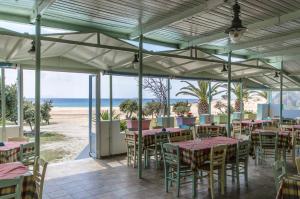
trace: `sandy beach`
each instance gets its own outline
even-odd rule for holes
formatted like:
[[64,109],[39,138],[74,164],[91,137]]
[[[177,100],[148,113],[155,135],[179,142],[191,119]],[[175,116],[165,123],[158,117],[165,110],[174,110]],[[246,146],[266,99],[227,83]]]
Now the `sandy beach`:
[[[41,133],[47,133],[60,134],[64,136],[62,140],[47,142],[41,144],[41,150],[45,152],[50,152],[61,154],[57,157],[51,157],[53,158],[52,162],[58,162],[62,161],[75,159],[88,145],[89,141],[88,120],[88,108],[76,107],[54,107],[51,112],[51,116],[50,125],[41,125]],[[245,110],[250,110],[256,112],[257,103],[264,103],[264,101],[260,99],[252,99],[251,102],[245,102]],[[194,115],[197,115],[197,104],[192,104],[191,111]],[[217,101],[212,101],[212,113],[217,115],[218,111],[214,107]],[[120,114],[119,107],[112,108],[118,113]],[[121,119],[124,119],[124,114],[121,114]],[[107,110],[110,108],[106,107],[101,110]],[[226,104],[226,99],[222,101]],[[174,115],[174,113],[171,114]]]

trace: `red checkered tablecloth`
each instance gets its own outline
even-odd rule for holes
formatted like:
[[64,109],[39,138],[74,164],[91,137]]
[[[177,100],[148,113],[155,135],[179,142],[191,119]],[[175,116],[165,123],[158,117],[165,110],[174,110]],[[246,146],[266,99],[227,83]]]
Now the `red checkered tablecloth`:
[[291,176],[285,177],[283,178],[279,189],[277,194],[276,199],[299,199],[300,197],[300,176],[298,175],[293,175],[295,176]]
[[[155,135],[162,132],[162,129],[153,129],[149,130],[144,130],[142,131],[143,143],[144,147],[146,147],[155,144]],[[171,136],[177,136],[181,135],[190,134],[192,133],[191,130],[187,129],[175,128],[166,128],[166,132],[169,133],[170,133]],[[138,136],[138,132],[136,131],[134,131],[135,135]]]
[[[22,199],[34,199],[35,197],[35,184],[32,173],[28,171],[28,167],[25,167],[22,163],[18,162],[12,162],[14,163],[10,163],[0,164],[0,173],[1,179],[9,179],[20,176],[24,176],[23,180],[22,191]],[[7,194],[13,193],[15,189],[15,187],[11,186],[13,187],[0,188],[0,197]]]
[[236,154],[236,146],[239,140],[235,139],[226,137],[211,137],[213,138],[198,139],[189,141],[174,143],[175,144],[179,146],[181,153],[181,157],[183,162],[190,165],[193,170],[197,170],[203,166],[205,162],[209,160],[209,156],[211,148],[212,147],[217,145],[224,144],[228,145],[226,157],[228,161],[234,159]]
[[[222,135],[226,136],[227,133],[225,125],[218,125],[204,124],[200,124],[202,125],[197,125],[196,128],[197,135],[199,135],[199,137],[204,137],[209,134],[210,130],[212,129],[219,128],[219,134]],[[204,136],[201,136],[202,135]]]
[[10,142],[6,142],[5,141],[4,146],[0,146],[0,164],[5,163],[12,162],[16,162],[18,159],[18,153],[20,149],[20,145],[23,144],[27,143],[25,142],[18,142],[12,141]]

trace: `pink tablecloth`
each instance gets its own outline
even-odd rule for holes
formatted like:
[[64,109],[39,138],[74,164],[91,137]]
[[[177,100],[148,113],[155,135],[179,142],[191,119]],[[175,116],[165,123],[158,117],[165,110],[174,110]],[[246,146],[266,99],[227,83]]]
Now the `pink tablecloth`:
[[28,172],[28,167],[23,165],[22,163],[18,162],[12,162],[14,163],[10,163],[0,164],[0,179],[10,179],[23,175]]
[[[143,130],[142,133],[143,137],[146,136],[154,135],[158,133],[162,132],[162,129],[151,129],[149,130]],[[175,133],[180,132],[185,130],[187,129],[175,128],[166,128],[166,132]],[[136,132],[135,130],[135,134],[138,134],[137,130]]]
[[23,144],[28,143],[26,142],[21,142],[12,141],[8,142],[4,142],[4,146],[0,146],[0,152],[3,151],[12,150],[10,149],[15,149],[19,150],[20,149],[20,145]]

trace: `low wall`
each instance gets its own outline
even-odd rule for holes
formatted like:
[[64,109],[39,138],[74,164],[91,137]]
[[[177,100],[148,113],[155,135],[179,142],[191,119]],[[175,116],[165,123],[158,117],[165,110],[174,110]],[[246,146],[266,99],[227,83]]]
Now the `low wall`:
[[[6,141],[8,137],[19,137],[19,134],[20,126],[16,125],[10,125],[5,127],[6,131],[5,135],[3,139],[5,141]],[[0,135],[3,135],[3,129],[4,128],[0,127]]]

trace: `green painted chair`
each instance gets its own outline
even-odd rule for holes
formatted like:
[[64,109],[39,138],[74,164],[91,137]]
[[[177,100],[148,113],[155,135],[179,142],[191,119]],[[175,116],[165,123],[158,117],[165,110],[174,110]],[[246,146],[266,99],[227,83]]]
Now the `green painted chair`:
[[155,160],[156,168],[158,168],[158,167],[162,158],[161,144],[163,143],[167,143],[169,142],[168,137],[169,132],[163,132],[155,134],[155,144],[152,146],[146,148],[146,154],[145,152],[146,160],[146,165],[148,168],[150,161],[150,157],[153,156]]
[[263,161],[267,161],[267,158],[274,158],[275,162],[277,160],[278,156],[278,133],[271,134],[269,133],[265,133],[261,132],[259,135],[259,146],[257,147],[256,156],[257,160],[261,165]]
[[[165,189],[167,193],[169,190],[169,184],[171,187],[173,182],[177,183],[176,184],[177,192],[177,197],[179,197],[181,184],[184,184],[193,182],[193,191],[195,187],[195,182],[196,177],[195,176],[196,172],[192,172],[190,165],[186,165],[181,162],[180,159],[180,151],[178,146],[170,143],[161,143],[162,152],[164,164],[165,185]],[[188,176],[193,176],[193,180],[187,180]]]
[[15,187],[15,192],[11,193],[6,193],[8,194],[2,195],[0,197],[0,199],[13,199],[11,198],[17,199],[21,199],[22,188],[23,178],[23,176],[12,179],[8,179],[0,180],[0,188]]
[[47,168],[48,162],[44,161],[45,160],[38,158],[40,157],[36,157],[34,163],[33,178],[35,182],[36,191],[37,197],[37,199],[42,199],[43,193],[44,181]]
[[31,142],[26,144],[22,144],[21,143],[20,148],[19,154],[20,160],[23,164],[27,166],[32,165],[34,165],[34,161],[36,156],[35,151],[35,143],[33,142]]
[[220,133],[219,130],[220,132],[220,128],[218,127],[210,127],[208,128],[209,136],[210,137],[218,137]]
[[244,177],[246,186],[248,186],[248,166],[250,147],[250,141],[246,140],[243,141],[239,141],[237,145],[236,152],[236,159],[231,162],[227,164],[226,170],[229,171],[227,170],[231,171],[231,175],[226,175],[232,177],[232,181],[234,182],[236,177],[238,187],[240,187],[240,175],[244,173]]
[[138,151],[138,147],[137,136],[133,133],[135,132],[129,131],[127,130],[125,133],[125,140],[127,147],[127,165],[130,166],[131,166],[132,164],[133,168],[135,168],[137,164]]
[[278,190],[279,189],[282,178],[286,176],[287,175],[286,170],[285,164],[284,161],[280,160],[278,160],[274,162],[273,167],[273,175],[275,183],[276,190]]

